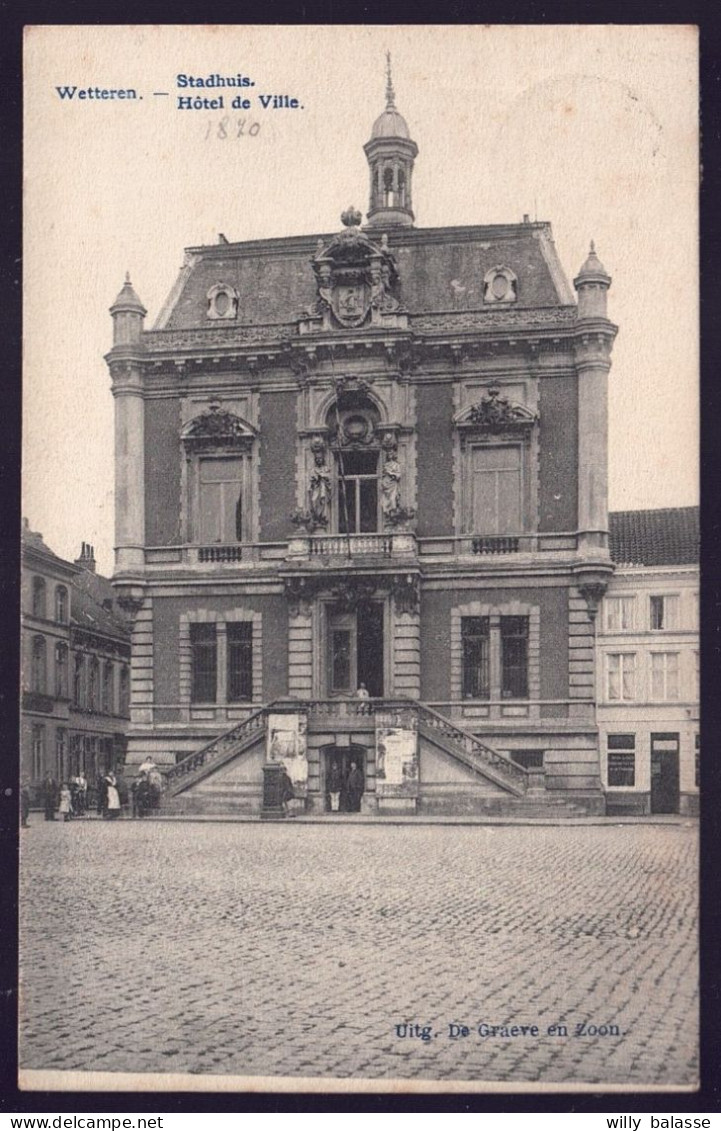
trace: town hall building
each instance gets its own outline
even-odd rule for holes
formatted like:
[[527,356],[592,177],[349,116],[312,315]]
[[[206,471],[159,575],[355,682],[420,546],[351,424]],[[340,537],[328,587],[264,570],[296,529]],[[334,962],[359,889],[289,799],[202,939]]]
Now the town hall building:
[[265,766],[282,761],[302,809],[321,813],[334,806],[330,784],[362,772],[361,811],[384,813],[599,813],[604,805],[595,702],[595,616],[613,567],[609,551],[607,500],[607,384],[615,327],[606,316],[610,278],[593,248],[569,286],[546,221],[427,229],[416,226],[412,186],[418,149],[398,109],[389,73],[385,107],[364,147],[370,173],[366,216],[349,206],[331,233],[192,247],[154,327],[128,278],[111,309],[114,343],[107,357],[115,402],[116,486],[116,589],[133,622],[128,771],[150,757],[168,774],[164,804],[181,812],[260,812]]

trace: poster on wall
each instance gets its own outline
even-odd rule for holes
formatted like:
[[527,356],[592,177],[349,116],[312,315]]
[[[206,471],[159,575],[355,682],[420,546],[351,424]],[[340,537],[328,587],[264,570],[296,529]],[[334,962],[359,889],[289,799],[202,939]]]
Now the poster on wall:
[[419,779],[417,717],[413,711],[402,709],[390,712],[376,712],[376,788],[379,796],[417,796]]
[[271,762],[282,762],[290,778],[297,797],[305,796],[307,790],[308,772],[307,749],[307,719],[304,713],[291,714],[271,713],[267,719],[267,759]]

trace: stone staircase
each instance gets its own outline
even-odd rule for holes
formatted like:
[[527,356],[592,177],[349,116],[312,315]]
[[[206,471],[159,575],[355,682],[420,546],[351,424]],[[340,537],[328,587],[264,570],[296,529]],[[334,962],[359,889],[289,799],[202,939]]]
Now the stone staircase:
[[265,732],[265,716],[268,709],[267,705],[257,711],[182,760],[165,773],[164,800],[169,797],[175,797],[217,770],[255,744]]
[[[421,788],[417,810],[419,814],[438,815],[482,814],[523,818],[581,817],[590,811],[582,797],[576,801],[545,790],[543,771],[528,770],[435,710],[416,700],[393,700],[391,705],[412,711],[417,719],[419,739],[431,744],[468,773],[467,787],[460,780],[454,788]],[[265,705],[182,760],[166,773],[161,813],[194,813],[235,811],[240,804],[244,812],[250,812],[252,788],[249,783],[241,787],[245,800],[231,796],[238,790],[221,774],[217,781],[206,781],[236,759],[261,743],[265,734],[267,714],[275,708],[288,707],[288,700],[279,700]],[[340,718],[350,726],[354,720],[373,726],[376,709],[386,711],[391,701],[342,700],[298,702],[294,706],[309,713],[309,734],[318,729],[322,732]],[[198,792],[191,788],[203,782]]]

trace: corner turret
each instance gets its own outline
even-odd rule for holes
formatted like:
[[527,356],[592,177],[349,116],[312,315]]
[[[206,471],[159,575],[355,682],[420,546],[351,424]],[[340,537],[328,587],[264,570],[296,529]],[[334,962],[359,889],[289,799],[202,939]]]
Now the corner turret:
[[578,294],[578,316],[579,320],[590,318],[607,318],[607,293],[612,281],[598,257],[595,250],[595,243],[591,241],[589,254],[574,281],[574,286]]
[[147,312],[132,286],[129,273],[126,273],[125,282],[121,291],[110,309],[110,313],[113,319],[113,345],[129,345],[139,342],[143,330],[144,319]]

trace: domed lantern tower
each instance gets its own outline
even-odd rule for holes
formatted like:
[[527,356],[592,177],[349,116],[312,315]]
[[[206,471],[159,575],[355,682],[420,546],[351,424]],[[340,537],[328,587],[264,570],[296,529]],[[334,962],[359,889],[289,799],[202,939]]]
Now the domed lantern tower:
[[370,168],[370,201],[367,215],[369,224],[375,227],[397,225],[412,226],[414,219],[412,208],[412,171],[419,148],[410,137],[406,121],[396,108],[394,90],[392,82],[390,53],[387,53],[386,108],[373,125],[371,139],[363,146]]

